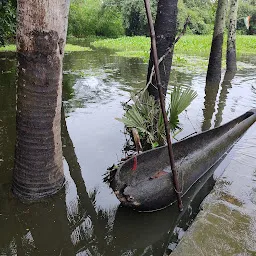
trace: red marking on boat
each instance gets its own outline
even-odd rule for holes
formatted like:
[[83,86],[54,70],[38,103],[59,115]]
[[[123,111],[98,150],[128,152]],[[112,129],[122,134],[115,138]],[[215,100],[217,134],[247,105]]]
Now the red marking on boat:
[[133,164],[132,171],[136,171],[137,167],[137,157],[136,155],[133,159]]
[[168,174],[168,172],[162,171],[157,171],[155,174],[150,177],[150,179],[156,179],[164,175]]

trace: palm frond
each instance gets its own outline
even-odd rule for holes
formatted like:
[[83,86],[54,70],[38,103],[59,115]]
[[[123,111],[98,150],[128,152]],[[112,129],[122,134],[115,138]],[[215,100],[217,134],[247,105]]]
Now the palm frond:
[[179,120],[178,116],[186,109],[197,96],[196,92],[190,88],[184,88],[180,86],[174,86],[174,87],[171,93],[171,101],[168,107],[167,112],[167,113],[169,117],[169,123],[172,130],[179,129],[180,129],[179,124]]
[[[164,144],[166,140],[165,133],[165,129],[163,116],[158,103],[153,97],[149,95],[148,91],[143,91],[139,96],[131,95],[131,99],[133,100],[134,104],[125,107],[126,112],[122,118],[117,118],[115,119],[123,123],[129,129],[136,128],[142,137],[141,139],[145,139],[152,147],[159,146]],[[170,95],[170,103],[167,109],[167,115],[169,119],[169,125],[171,130],[176,134],[178,130],[182,130],[179,126],[179,120],[178,115],[182,112],[190,105],[197,95],[195,91],[187,87],[186,88],[177,86],[171,90]]]

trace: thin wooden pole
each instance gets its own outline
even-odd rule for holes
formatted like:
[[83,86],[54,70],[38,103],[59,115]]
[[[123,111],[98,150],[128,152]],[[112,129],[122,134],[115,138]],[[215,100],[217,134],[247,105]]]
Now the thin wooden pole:
[[153,59],[155,68],[155,75],[156,77],[159,96],[161,108],[164,120],[166,136],[168,147],[169,158],[173,176],[173,184],[176,192],[179,210],[181,211],[183,210],[183,206],[180,193],[180,187],[178,181],[178,177],[175,165],[171,140],[170,137],[170,131],[168,123],[168,121],[165,108],[165,100],[163,94],[160,75],[159,68],[159,64],[157,51],[156,42],[155,32],[153,22],[152,15],[151,13],[149,0],[144,0],[147,16],[150,31],[151,41],[151,46],[153,55]]

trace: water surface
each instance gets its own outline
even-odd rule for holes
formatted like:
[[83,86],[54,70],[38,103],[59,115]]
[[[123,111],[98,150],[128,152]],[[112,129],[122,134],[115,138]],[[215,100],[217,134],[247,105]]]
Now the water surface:
[[[121,117],[123,113],[121,102],[128,101],[130,92],[139,90],[145,83],[147,66],[140,60],[113,56],[108,51],[99,50],[90,52],[77,52],[66,54],[64,60],[63,103],[64,109],[62,119],[63,156],[66,179],[65,187],[61,193],[41,203],[25,205],[16,200],[9,192],[12,172],[15,140],[16,63],[14,54],[2,53],[0,57],[0,242],[0,256],[13,255],[105,255],[109,256],[144,255],[162,256],[168,248],[172,250],[197,213],[200,203],[214,185],[214,169],[195,186],[184,199],[185,211],[180,215],[176,205],[155,213],[138,213],[122,208],[109,187],[103,181],[103,177],[108,167],[117,162],[124,156],[123,149],[126,141],[123,124],[115,120],[115,117]],[[251,108],[256,107],[256,91],[255,58],[244,57],[239,65],[245,67],[238,72],[231,82],[227,79],[219,86],[205,87],[205,72],[198,70],[188,72],[174,67],[171,78],[171,84],[188,86],[197,91],[198,96],[185,113],[179,116],[184,130],[176,137],[179,139],[190,134],[215,127],[238,116]],[[223,171],[224,161],[218,169]]]

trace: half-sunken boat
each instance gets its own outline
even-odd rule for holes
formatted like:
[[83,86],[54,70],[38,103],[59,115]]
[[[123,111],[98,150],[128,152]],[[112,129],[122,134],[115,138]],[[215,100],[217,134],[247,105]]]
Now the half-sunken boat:
[[[167,207],[176,201],[176,193],[173,186],[171,169],[169,162],[168,149],[166,145],[155,149],[144,152],[133,157],[123,163],[116,172],[110,184],[121,204],[139,211],[155,211]],[[206,131],[173,144],[173,148],[176,168],[178,173],[180,185],[182,189],[180,192],[183,196],[199,178],[203,176],[234,144],[256,120],[256,109],[252,109],[239,117],[219,127]]]

